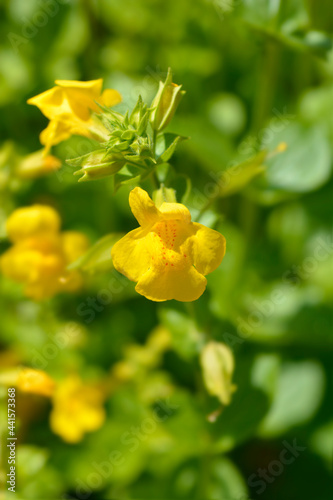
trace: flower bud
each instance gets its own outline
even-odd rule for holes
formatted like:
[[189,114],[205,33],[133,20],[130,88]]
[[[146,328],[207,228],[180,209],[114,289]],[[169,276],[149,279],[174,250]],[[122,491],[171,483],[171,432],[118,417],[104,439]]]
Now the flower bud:
[[176,203],[176,201],[175,190],[171,188],[167,188],[162,185],[159,189],[153,192],[153,200],[157,208],[159,208],[164,202],[175,203]]
[[78,181],[86,181],[100,179],[116,173],[126,164],[126,160],[121,153],[109,153],[104,149],[100,149],[71,160],[67,160],[68,164],[75,167],[80,166],[82,168],[74,173],[74,175],[83,175]]
[[158,91],[153,101],[151,106],[153,110],[150,117],[150,121],[152,126],[155,131],[160,131],[168,125],[172,118],[185,91],[181,90],[181,85],[177,85],[172,82],[172,73],[169,67],[167,78],[164,83],[160,81]]
[[61,167],[61,161],[57,158],[51,155],[44,156],[44,150],[40,150],[22,158],[18,165],[16,170],[16,174],[19,178],[24,179],[33,179],[49,173],[53,172],[57,170]]
[[209,393],[214,396],[218,397],[222,404],[226,405],[230,404],[232,393],[236,390],[236,386],[232,384],[232,377],[234,369],[234,360],[232,352],[228,346],[222,343],[211,341],[202,349],[200,360],[203,372],[204,383]]

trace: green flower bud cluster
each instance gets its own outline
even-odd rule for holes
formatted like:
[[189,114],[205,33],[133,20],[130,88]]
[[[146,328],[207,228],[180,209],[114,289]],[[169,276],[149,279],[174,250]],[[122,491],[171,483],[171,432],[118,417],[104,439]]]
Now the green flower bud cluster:
[[[168,133],[168,140],[163,141],[164,135],[162,131],[169,123],[173,116],[181,98],[184,93],[178,85],[172,83],[172,74],[169,69],[166,81],[160,83],[158,91],[150,108],[145,104],[140,95],[132,112],[123,115],[111,109],[97,103],[102,112],[95,115],[95,118],[100,120],[101,125],[106,132],[107,140],[99,144],[99,149],[75,159],[67,160],[68,164],[75,167],[82,167],[74,173],[81,176],[80,181],[88,181],[116,175],[119,171],[121,179],[113,184],[117,187],[125,182],[138,177],[144,179],[152,173],[157,165],[167,162],[173,153],[177,145],[184,138]],[[165,144],[163,152],[156,148],[157,142]]]

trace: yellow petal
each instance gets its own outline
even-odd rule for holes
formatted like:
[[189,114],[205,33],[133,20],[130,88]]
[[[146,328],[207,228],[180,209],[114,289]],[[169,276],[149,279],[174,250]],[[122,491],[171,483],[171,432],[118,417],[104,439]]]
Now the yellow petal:
[[103,82],[102,78],[97,80],[95,80],[84,82],[76,81],[56,80],[56,84],[62,88],[72,111],[75,116],[84,121],[89,120],[91,114],[91,110],[98,111],[100,110],[95,101],[99,101],[101,94]]
[[142,274],[146,273],[151,264],[151,257],[148,251],[146,238],[148,232],[141,228],[137,228],[129,233],[121,239],[113,246],[111,254],[114,267],[119,272],[125,275],[129,279],[133,281],[138,281],[138,280]]
[[64,90],[59,87],[54,87],[38,95],[28,99],[27,103],[33,105],[37,106],[40,110],[47,118],[51,120],[62,114],[67,113],[71,113],[71,109],[68,101],[65,97]]
[[39,268],[42,257],[39,251],[32,250],[21,251],[15,246],[8,250],[1,256],[0,265],[1,270],[4,276],[18,282],[26,282],[30,280],[32,274],[36,268]]
[[73,114],[65,114],[63,116],[50,121],[48,125],[40,134],[40,140],[41,144],[45,145],[44,156],[47,155],[51,147],[67,139],[72,135],[80,135],[85,137],[89,137],[91,136],[89,128],[92,124],[91,120],[84,121],[79,119]]
[[33,205],[33,206],[16,209],[7,220],[7,231],[9,239],[14,242],[33,236],[59,232],[60,224],[61,224],[60,217],[54,209],[45,205]]
[[77,422],[71,420],[65,412],[61,412],[57,409],[53,409],[50,415],[50,426],[53,432],[61,437],[65,442],[72,443],[76,443],[82,440],[84,434],[82,430],[77,426]]
[[65,80],[56,80],[55,82],[57,86],[67,89],[83,90],[90,93],[95,96],[99,96],[101,92],[103,83],[103,79],[98,79],[94,80],[87,81]]
[[107,89],[105,90],[104,90],[101,96],[102,97],[98,99],[98,102],[103,105],[109,107],[115,106],[115,105],[120,103],[122,101],[122,97],[120,93],[116,90],[112,89]]
[[69,138],[71,134],[70,133],[70,129],[67,125],[63,123],[58,120],[51,120],[48,125],[40,134],[40,142],[45,146],[44,155],[45,156],[47,155],[52,146],[57,144]]
[[84,253],[85,253],[89,246],[89,241],[85,235],[85,234],[75,231],[66,231],[61,234],[61,241],[63,250],[67,263],[71,263],[78,259]]
[[36,370],[28,368],[24,368],[20,371],[17,382],[17,387],[23,392],[33,393],[42,395],[46,396],[50,396],[53,394],[55,387],[55,383],[51,377],[45,372],[41,370]]
[[83,410],[78,416],[78,423],[80,427],[86,431],[93,431],[99,429],[105,421],[105,411],[103,407],[93,407],[85,404]]
[[177,203],[170,203],[164,202],[159,208],[164,220],[181,220],[188,223],[191,221],[191,215],[188,209],[183,204]]
[[181,270],[168,268],[165,272],[156,272],[152,267],[140,278],[135,289],[140,294],[153,301],[164,301],[174,299],[179,301],[186,302],[197,300],[201,296],[205,289],[207,281],[205,277],[200,274],[192,265],[186,269]]
[[191,244],[191,254],[194,265],[199,272],[205,275],[215,270],[220,264],[225,254],[226,246],[226,242],[224,236],[218,232],[202,225],[198,223],[193,223],[193,227],[196,233],[190,238]]
[[159,220],[160,213],[146,191],[136,186],[131,192],[129,196],[129,203],[133,214],[141,226],[150,226]]

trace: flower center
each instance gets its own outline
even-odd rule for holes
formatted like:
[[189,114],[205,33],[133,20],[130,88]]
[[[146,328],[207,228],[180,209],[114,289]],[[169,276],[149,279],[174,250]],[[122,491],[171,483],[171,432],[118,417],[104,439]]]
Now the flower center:
[[179,221],[173,220],[165,221],[156,223],[152,229],[151,234],[151,248],[149,248],[152,258],[152,265],[161,269],[182,269],[189,264],[187,254],[182,250],[182,246],[186,238],[186,234],[184,234],[184,230],[179,222]]

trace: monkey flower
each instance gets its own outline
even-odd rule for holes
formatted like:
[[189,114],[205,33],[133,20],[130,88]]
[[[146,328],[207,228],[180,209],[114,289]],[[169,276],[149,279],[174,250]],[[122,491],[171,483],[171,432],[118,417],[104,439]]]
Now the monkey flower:
[[133,213],[139,223],[140,227],[130,232],[115,244],[112,250],[112,258],[115,269],[132,281],[137,282],[136,291],[147,298],[154,301],[164,301],[173,299],[185,302],[193,301],[199,298],[205,290],[207,281],[205,275],[212,272],[220,265],[225,253],[225,238],[218,232],[198,223],[192,222],[190,212],[183,204],[177,203],[163,202],[158,209],[146,191],[137,187],[130,192],[129,202]]

